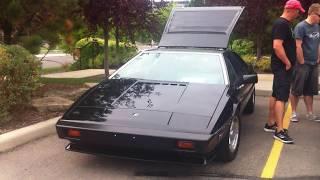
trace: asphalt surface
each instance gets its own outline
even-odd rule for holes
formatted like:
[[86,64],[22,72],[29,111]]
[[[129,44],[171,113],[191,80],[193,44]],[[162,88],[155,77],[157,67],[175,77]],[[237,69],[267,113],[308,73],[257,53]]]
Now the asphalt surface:
[[43,57],[43,54],[37,56],[40,61],[42,59],[42,63],[42,68],[50,68],[61,67],[65,65],[72,64],[74,61],[72,56],[68,54],[47,54],[43,59],[41,58]]
[[[271,134],[263,131],[263,127],[267,117],[268,110],[267,106],[268,102],[268,98],[262,97],[257,97],[256,108],[255,113],[251,115],[246,115],[242,117],[242,129],[240,148],[237,156],[235,160],[229,163],[224,163],[215,161],[211,162],[206,166],[197,166],[174,164],[147,162],[110,158],[101,156],[89,155],[65,151],[64,147],[69,143],[65,140],[58,139],[56,135],[45,137],[27,144],[5,153],[0,153],[0,179],[105,179],[168,179],[172,178],[183,179],[260,179],[261,173],[269,156],[274,140]],[[302,102],[300,102],[299,110],[301,119],[299,123],[291,123],[289,129],[290,134],[295,140],[295,144],[291,145],[285,145],[282,151],[274,178],[315,179],[320,179],[320,123],[308,121],[304,119],[305,108]],[[315,101],[315,112],[320,113],[319,105],[320,101]]]

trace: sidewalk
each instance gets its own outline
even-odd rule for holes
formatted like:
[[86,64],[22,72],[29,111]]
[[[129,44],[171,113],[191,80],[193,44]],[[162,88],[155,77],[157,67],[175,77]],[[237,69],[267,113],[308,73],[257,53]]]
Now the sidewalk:
[[[104,69],[85,69],[87,70],[69,71],[71,72],[56,73],[44,75],[42,75],[42,77],[49,78],[83,78],[95,76],[102,75],[106,74]],[[111,74],[115,72],[117,70],[111,69],[109,70],[109,74]]]
[[255,86],[256,90],[256,94],[259,96],[269,96],[271,95],[273,80],[273,74],[258,74],[258,82]]

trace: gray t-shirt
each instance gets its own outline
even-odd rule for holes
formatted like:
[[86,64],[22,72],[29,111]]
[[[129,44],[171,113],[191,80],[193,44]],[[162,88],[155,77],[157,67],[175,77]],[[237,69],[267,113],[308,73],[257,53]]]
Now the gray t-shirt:
[[306,22],[307,21],[302,21],[296,25],[294,32],[295,34],[295,38],[297,39],[301,39],[302,41],[302,47],[304,56],[305,64],[315,65],[317,63],[318,55],[318,51],[320,39],[319,26],[318,24],[312,25]]

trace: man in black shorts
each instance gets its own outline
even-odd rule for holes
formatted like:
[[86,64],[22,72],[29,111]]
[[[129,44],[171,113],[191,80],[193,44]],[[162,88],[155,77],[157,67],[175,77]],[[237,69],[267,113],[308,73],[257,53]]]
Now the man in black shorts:
[[308,13],[308,17],[304,20],[297,24],[295,28],[296,50],[297,56],[297,62],[295,66],[293,83],[292,84],[291,97],[292,111],[291,122],[298,122],[298,117],[296,113],[297,103],[298,105],[299,96],[303,95],[307,110],[306,119],[320,122],[320,118],[313,113],[313,96],[318,94],[318,74],[319,54],[320,32],[319,34],[320,10],[320,3],[313,3],[309,8]]
[[305,12],[298,0],[288,0],[285,5],[283,13],[280,18],[279,18],[274,22],[272,30],[273,50],[271,58],[271,68],[274,75],[272,95],[269,101],[269,119],[264,128],[265,131],[270,132],[274,132],[274,138],[284,143],[293,143],[293,139],[288,135],[288,131],[283,128],[283,121],[285,106],[285,104],[288,100],[290,92],[290,88],[292,72],[292,65],[295,64],[296,59],[295,42],[291,26],[291,22],[299,16],[299,12]]

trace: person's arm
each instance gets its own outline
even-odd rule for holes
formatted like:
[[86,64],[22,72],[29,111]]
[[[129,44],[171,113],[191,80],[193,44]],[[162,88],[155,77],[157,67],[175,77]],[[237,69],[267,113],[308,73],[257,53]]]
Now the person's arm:
[[302,46],[302,40],[300,39],[296,39],[296,48],[297,60],[299,64],[304,64],[304,58]]
[[285,64],[286,68],[286,70],[289,70],[291,67],[292,66],[285,52],[283,45],[283,40],[279,39],[274,39],[273,42],[273,48],[277,57]]

